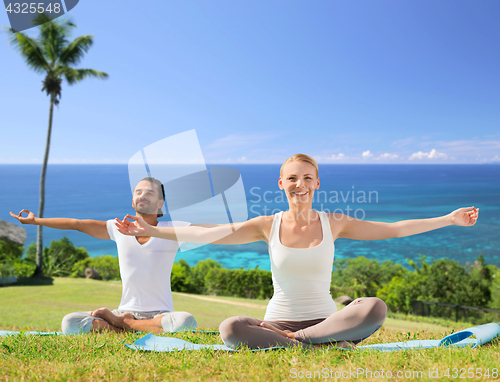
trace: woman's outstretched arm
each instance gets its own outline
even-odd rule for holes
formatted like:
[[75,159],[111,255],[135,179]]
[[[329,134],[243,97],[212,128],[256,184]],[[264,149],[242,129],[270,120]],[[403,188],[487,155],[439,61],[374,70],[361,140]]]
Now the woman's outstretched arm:
[[193,225],[186,227],[163,227],[151,226],[140,217],[127,215],[123,220],[115,219],[118,231],[125,235],[138,236],[148,236],[193,243],[206,243],[222,245],[229,245],[244,244],[267,239],[263,232],[263,227],[266,223],[266,216],[257,217],[245,222],[241,223],[218,225],[211,227]]
[[342,214],[331,214],[330,220],[340,222],[341,228],[337,238],[345,238],[357,240],[380,240],[414,235],[451,225],[463,226],[465,227],[474,225],[478,218],[478,210],[474,207],[460,208],[446,215],[440,217],[425,219],[406,220],[393,223],[377,222],[359,220]]

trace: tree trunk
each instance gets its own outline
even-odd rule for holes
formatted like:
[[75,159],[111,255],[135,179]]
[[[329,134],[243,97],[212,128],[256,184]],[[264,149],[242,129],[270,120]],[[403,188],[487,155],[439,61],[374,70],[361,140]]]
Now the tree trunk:
[[[55,100],[55,96],[51,94],[50,101],[49,118],[45,152],[43,161],[41,174],[40,181],[40,198],[38,214],[38,218],[43,218],[44,213],[45,193],[45,184],[46,172],[48,161],[50,146],[51,134],[53,115],[53,109]],[[33,277],[43,277],[43,226],[38,224],[37,229],[37,242],[36,263],[36,267],[34,272]]]

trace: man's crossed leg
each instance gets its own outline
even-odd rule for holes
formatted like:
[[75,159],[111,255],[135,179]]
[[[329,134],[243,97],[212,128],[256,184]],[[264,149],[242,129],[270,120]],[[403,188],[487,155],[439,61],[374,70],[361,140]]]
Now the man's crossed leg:
[[192,330],[196,328],[197,322],[191,314],[187,312],[164,312],[160,311],[148,312],[138,312],[113,310],[113,312],[106,308],[101,308],[94,311],[70,313],[63,318],[62,323],[62,331],[66,334],[74,334],[87,333],[91,331],[95,332],[110,331],[118,332],[129,331],[140,331],[157,333],[183,331],[186,330]]

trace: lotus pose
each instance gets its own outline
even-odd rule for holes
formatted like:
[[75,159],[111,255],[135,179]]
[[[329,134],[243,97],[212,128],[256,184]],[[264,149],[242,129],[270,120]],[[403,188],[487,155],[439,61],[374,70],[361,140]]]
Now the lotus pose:
[[[61,327],[64,333],[73,334],[89,332],[113,331],[120,332],[127,330],[149,331],[157,333],[194,329],[198,323],[189,312],[175,312],[171,293],[170,276],[175,256],[179,246],[177,241],[153,239],[149,237],[127,237],[119,234],[113,220],[104,221],[61,218],[38,218],[29,210],[23,210],[17,215],[9,213],[23,224],[41,225],[58,229],[77,230],[99,239],[110,239],[116,242],[122,283],[122,297],[119,307],[112,312],[106,308],[101,308],[94,311],[70,313],[63,318]],[[190,226],[185,222],[157,221],[163,215],[161,209],[165,199],[162,183],[153,178],[145,178],[138,183],[133,194],[132,206],[139,217],[153,226]],[[22,216],[23,211],[27,213],[27,217]]]
[[280,169],[279,188],[285,191],[289,206],[288,211],[280,212],[272,216],[260,216],[245,222],[230,225],[232,233],[222,238],[223,233],[227,231],[229,225],[221,225],[211,228],[195,227],[168,228],[148,225],[140,216],[126,216],[124,220],[115,219],[118,231],[126,235],[158,237],[173,240],[179,237],[182,241],[228,245],[243,244],[262,240],[268,243],[274,287],[274,294],[268,305],[264,320],[241,316],[228,318],[220,324],[221,337],[226,345],[233,348],[244,346],[252,348],[265,348],[275,346],[299,346],[307,348],[320,344],[336,344],[341,347],[350,347],[368,337],[381,327],[386,317],[387,306],[381,299],[370,297],[356,299],[343,309],[337,312],[335,304],[330,295],[330,287],[334,254],[334,243],[337,238],[345,238],[357,240],[380,240],[413,235],[433,230],[450,225],[473,226],[478,218],[478,209],[472,207],[458,209],[447,215],[434,218],[402,221],[390,223],[359,220],[343,214],[312,210],[313,195],[320,186],[317,162],[305,154],[297,154],[286,160]]

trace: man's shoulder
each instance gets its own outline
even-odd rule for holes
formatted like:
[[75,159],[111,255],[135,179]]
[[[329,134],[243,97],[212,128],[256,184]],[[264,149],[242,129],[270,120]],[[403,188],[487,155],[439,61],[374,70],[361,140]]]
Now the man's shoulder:
[[112,230],[116,230],[118,228],[115,225],[115,219],[109,219],[105,221],[106,225],[109,231],[111,228]]

